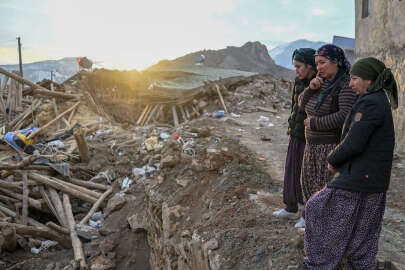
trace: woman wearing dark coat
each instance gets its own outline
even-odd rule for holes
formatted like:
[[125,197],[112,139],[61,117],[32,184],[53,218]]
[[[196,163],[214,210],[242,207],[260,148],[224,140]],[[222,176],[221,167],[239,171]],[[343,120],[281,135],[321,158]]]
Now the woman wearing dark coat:
[[349,269],[375,269],[375,259],[378,249],[378,243],[386,201],[386,194],[390,180],[395,140],[394,128],[391,108],[397,108],[398,102],[396,82],[390,70],[380,60],[370,57],[359,60],[355,63],[350,71],[351,77],[350,85],[359,97],[345,121],[341,142],[327,157],[329,171],[335,174],[328,186],[310,198],[306,205],[306,222],[305,249],[306,253],[305,264],[296,269],[334,269],[343,258],[347,259]]
[[285,205],[285,208],[274,212],[273,215],[280,217],[296,217],[296,213],[298,212],[298,204],[303,204],[302,193],[300,182],[301,169],[303,156],[305,145],[305,130],[304,121],[307,117],[305,111],[301,110],[298,105],[298,98],[299,96],[309,84],[316,74],[315,56],[314,58],[315,50],[310,48],[301,48],[294,51],[292,58],[293,63],[297,77],[296,76],[292,96],[291,113],[288,122],[288,135],[290,136],[285,166],[283,193],[283,201]]

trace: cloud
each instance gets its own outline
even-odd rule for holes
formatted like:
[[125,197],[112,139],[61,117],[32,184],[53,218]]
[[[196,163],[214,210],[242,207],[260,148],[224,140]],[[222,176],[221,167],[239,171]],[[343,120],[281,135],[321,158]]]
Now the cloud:
[[326,10],[319,8],[314,8],[311,10],[311,14],[315,16],[323,16],[327,14]]

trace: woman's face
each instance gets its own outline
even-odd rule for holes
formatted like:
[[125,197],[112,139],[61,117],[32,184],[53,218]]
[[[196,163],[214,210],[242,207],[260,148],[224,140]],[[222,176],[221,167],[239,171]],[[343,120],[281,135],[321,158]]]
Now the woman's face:
[[351,75],[350,77],[350,81],[349,86],[355,91],[357,95],[364,94],[367,92],[367,89],[370,84],[371,84],[371,80],[365,80],[358,76]]
[[311,65],[308,65],[304,63],[299,61],[293,60],[293,64],[295,68],[295,71],[299,79],[311,79],[315,73],[314,70]]
[[327,58],[323,56],[315,56],[315,62],[317,66],[318,74],[320,76],[329,80],[332,80],[335,76],[338,70],[338,68],[337,64],[331,61]]

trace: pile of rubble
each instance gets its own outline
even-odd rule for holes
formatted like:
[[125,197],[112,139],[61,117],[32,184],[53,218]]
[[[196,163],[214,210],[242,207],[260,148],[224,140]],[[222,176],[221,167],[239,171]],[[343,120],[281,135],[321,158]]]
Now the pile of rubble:
[[[63,86],[47,82],[34,84],[13,73],[0,70],[5,76],[0,93],[3,117],[0,121],[3,137],[0,170],[0,243],[1,251],[11,255],[21,248],[32,253],[49,254],[61,254],[57,264],[45,258],[40,260],[26,259],[25,255],[4,256],[0,264],[17,269],[60,269],[128,269],[129,265],[135,265],[141,269],[162,269],[167,268],[196,269],[234,269],[235,265],[250,264],[250,256],[257,256],[257,266],[268,265],[268,247],[260,249],[253,248],[243,256],[236,255],[237,251],[229,247],[229,238],[238,238],[242,232],[248,246],[258,241],[246,228],[269,222],[258,212],[249,214],[261,189],[272,189],[272,181],[268,175],[261,171],[254,154],[240,146],[235,138],[225,136],[225,130],[217,120],[200,116],[224,116],[213,112],[237,112],[238,108],[260,109],[275,103],[271,110],[287,107],[288,83],[264,76],[261,80],[236,78],[207,83],[203,88],[183,92],[143,89],[128,95],[116,94],[128,91],[92,79],[92,74],[76,76]],[[130,108],[126,115],[129,121],[122,121],[115,111]],[[273,93],[255,105],[263,88]],[[137,247],[138,252],[132,254],[123,243]],[[24,135],[23,145],[11,143],[19,139]],[[283,95],[275,89],[282,85],[285,89]],[[68,254],[71,247],[74,252],[73,258]],[[239,243],[238,251],[246,244]],[[259,239],[264,244],[267,239]]]

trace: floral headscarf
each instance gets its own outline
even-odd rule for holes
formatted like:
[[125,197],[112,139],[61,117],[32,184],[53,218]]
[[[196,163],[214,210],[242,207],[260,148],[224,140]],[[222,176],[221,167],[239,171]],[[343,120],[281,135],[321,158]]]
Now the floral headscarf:
[[350,70],[351,66],[351,65],[347,59],[343,50],[343,49],[335,45],[331,44],[326,44],[322,46],[316,51],[315,56],[322,56],[327,58],[338,65],[339,71],[341,71],[341,73],[344,73],[348,74]]

